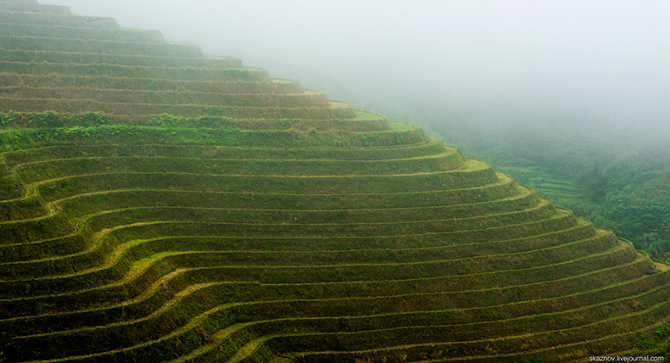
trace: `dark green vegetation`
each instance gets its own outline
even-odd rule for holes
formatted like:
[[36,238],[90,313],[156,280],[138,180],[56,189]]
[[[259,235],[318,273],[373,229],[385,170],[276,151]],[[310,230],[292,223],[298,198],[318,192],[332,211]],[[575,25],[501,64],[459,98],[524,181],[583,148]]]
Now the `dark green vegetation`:
[[610,228],[619,236],[631,240],[637,248],[645,251],[659,261],[670,262],[670,150],[665,142],[660,143],[637,138],[632,135],[624,135],[598,130],[548,125],[533,131],[520,126],[478,128],[474,126],[440,123],[430,123],[433,129],[453,141],[457,140],[467,153],[487,160],[498,169],[511,175],[520,183],[532,187],[540,194],[551,198],[558,204],[572,210],[578,215],[586,217],[598,225]]
[[156,33],[120,29],[113,20],[71,16],[66,8],[39,5],[36,1],[0,1],[0,27],[3,35],[0,77],[5,80],[0,98],[2,161],[0,188],[0,360],[18,362],[318,362],[568,361],[603,354],[649,349],[668,336],[670,271],[620,239],[542,198],[481,161],[465,158],[459,151],[425,135],[419,128],[353,109],[292,82],[271,79],[263,70],[244,68],[236,59],[203,57],[196,46],[168,44]]

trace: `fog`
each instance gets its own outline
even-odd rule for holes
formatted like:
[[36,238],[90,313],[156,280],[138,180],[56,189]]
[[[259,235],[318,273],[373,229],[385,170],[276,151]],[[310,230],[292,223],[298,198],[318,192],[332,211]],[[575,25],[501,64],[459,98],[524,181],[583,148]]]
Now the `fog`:
[[359,107],[384,113],[393,119],[416,122],[437,129],[440,124],[476,128],[496,128],[519,125],[603,133],[606,137],[664,142],[670,133],[670,6],[667,1],[509,0],[453,0],[447,1],[371,0],[254,0],[238,1],[216,0],[40,0],[45,4],[69,5],[76,14],[115,17],[121,26],[160,30],[169,41],[197,42],[207,54],[236,56],[246,65],[267,68],[274,77],[296,79],[305,87],[324,91],[332,98],[350,102]]

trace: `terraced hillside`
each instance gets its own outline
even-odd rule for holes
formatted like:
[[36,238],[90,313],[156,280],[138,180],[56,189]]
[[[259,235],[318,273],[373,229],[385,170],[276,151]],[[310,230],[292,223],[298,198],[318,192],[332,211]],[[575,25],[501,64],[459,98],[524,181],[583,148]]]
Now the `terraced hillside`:
[[520,182],[529,186],[539,194],[550,198],[558,204],[563,205],[573,203],[585,199],[585,192],[584,188],[575,182],[560,177],[543,170],[540,166],[528,163],[532,166],[498,166],[497,169],[502,172],[512,175]]
[[19,362],[345,362],[564,361],[636,349],[641,337],[649,336],[670,316],[670,272],[613,235],[561,209],[478,160],[468,159],[414,127],[328,100],[322,93],[303,90],[298,83],[271,79],[264,70],[244,68],[238,59],[204,57],[197,46],[166,43],[158,32],[121,29],[113,19],[75,16],[65,7],[41,5],[29,0],[0,1],[0,113],[2,158],[0,190],[0,361]]

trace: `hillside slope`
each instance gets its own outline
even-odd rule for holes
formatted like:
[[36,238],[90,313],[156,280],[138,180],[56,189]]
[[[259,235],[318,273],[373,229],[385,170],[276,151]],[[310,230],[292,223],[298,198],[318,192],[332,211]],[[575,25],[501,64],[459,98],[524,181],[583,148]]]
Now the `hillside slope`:
[[243,67],[238,59],[203,56],[197,45],[165,43],[160,33],[120,28],[113,19],[75,16],[66,7],[48,6],[29,0],[0,1],[0,143],[2,150],[0,189],[0,360],[15,362],[420,362],[471,361],[566,361],[629,351],[664,325],[670,314],[670,272],[612,234],[555,206],[479,160],[467,159],[456,149],[426,136],[419,128],[331,101],[320,92],[304,90],[297,82],[273,79],[263,70]]

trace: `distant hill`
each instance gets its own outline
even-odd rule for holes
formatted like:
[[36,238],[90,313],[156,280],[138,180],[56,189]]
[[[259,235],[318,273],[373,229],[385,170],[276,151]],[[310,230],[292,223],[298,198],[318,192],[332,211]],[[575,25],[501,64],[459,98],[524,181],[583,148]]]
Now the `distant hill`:
[[244,67],[239,59],[204,56],[197,45],[167,43],[159,32],[123,29],[113,19],[73,15],[67,7],[44,5],[28,0],[0,1],[0,141],[2,156],[0,191],[0,362],[435,362],[460,361],[561,362],[608,354],[653,353],[670,332],[670,268],[635,250],[632,244],[562,209],[479,160],[465,158],[458,149],[427,136],[420,128],[330,100],[322,93],[303,89],[298,82],[273,79],[262,69]]

